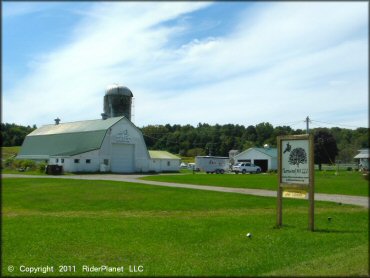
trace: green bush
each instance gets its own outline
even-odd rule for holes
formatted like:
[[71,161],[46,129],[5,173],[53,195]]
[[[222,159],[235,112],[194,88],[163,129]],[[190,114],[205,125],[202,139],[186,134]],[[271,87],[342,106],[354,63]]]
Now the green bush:
[[13,160],[11,167],[11,168],[16,169],[21,168],[22,166],[22,160],[14,159],[16,160]]
[[11,169],[18,169],[31,170],[35,170],[37,167],[37,165],[35,161],[31,160],[23,160],[13,159],[12,161],[10,160],[8,161],[8,165],[7,167]]
[[40,173],[45,173],[45,168],[46,170],[47,163],[43,162],[40,162],[38,165],[38,169]]
[[14,161],[14,157],[10,157],[12,158],[7,158],[4,163],[3,166],[6,168],[11,168]]
[[22,168],[32,170],[36,169],[36,162],[31,160],[22,160],[21,165]]

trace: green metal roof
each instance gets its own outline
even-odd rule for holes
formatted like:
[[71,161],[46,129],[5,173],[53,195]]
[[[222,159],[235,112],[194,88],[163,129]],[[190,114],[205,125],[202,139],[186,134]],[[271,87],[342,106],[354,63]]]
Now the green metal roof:
[[96,120],[79,121],[73,122],[64,123],[48,125],[43,126],[35,130],[28,135],[29,136],[43,135],[60,134],[70,133],[83,132],[95,131],[102,130],[106,130],[116,123],[124,117],[112,117],[114,118],[109,118],[105,120],[100,119]]
[[151,159],[180,159],[179,157],[166,151],[161,151],[149,150],[149,154]]
[[17,158],[24,159],[30,158],[31,159],[44,158],[46,159],[50,156],[70,156],[94,150],[99,149],[102,143],[108,128],[109,128],[124,117],[116,117],[103,120],[94,120],[63,123],[56,125],[50,125],[42,126],[26,136]]
[[277,149],[275,148],[252,148],[263,153],[271,157],[275,157],[276,159],[277,155]]

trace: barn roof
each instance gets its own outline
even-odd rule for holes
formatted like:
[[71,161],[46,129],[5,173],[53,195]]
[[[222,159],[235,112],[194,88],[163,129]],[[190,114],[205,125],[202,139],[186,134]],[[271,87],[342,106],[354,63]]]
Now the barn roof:
[[28,136],[45,135],[57,134],[76,133],[106,130],[123,118],[124,117],[114,117],[112,118],[108,118],[105,120],[100,119],[96,120],[92,120],[80,121],[57,124],[45,125],[31,132]]
[[361,152],[355,156],[354,159],[359,159],[370,158],[370,156],[369,149],[363,149],[359,150]]
[[271,157],[275,157],[276,159],[277,155],[277,149],[275,148],[254,148],[254,149],[263,153]]
[[166,151],[159,151],[149,150],[149,154],[151,159],[180,159],[179,157]]
[[94,150],[99,149],[102,143],[108,128],[109,128],[125,117],[115,117],[104,120],[101,119],[66,123],[61,123],[57,125],[46,125],[39,128],[27,135],[23,143],[17,158],[22,159],[47,159],[51,156],[70,156]]
[[264,154],[273,158],[277,158],[277,149],[275,148],[262,148],[252,147],[254,148],[250,148],[236,155],[236,157],[242,156],[243,155],[248,152],[252,150],[255,150],[260,152]]

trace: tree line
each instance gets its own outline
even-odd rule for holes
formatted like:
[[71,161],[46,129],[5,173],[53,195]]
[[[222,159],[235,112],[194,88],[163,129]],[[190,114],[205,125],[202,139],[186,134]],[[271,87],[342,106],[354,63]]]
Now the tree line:
[[37,128],[36,125],[30,126],[24,126],[13,124],[5,123],[1,123],[1,136],[2,146],[10,147],[11,146],[20,146],[23,142],[26,135],[30,133]]
[[[175,154],[192,157],[199,155],[205,155],[228,156],[229,151],[233,149],[242,151],[252,147],[262,147],[266,144],[272,147],[276,147],[276,137],[282,135],[293,135],[304,134],[306,130],[298,129],[293,129],[289,126],[274,126],[267,122],[263,122],[256,125],[251,125],[247,126],[235,124],[215,125],[211,125],[204,123],[200,123],[195,127],[191,125],[165,124],[167,125],[150,125],[140,128],[143,134],[148,149],[157,150],[165,150]],[[335,127],[331,128],[317,128],[309,130],[315,134],[315,148],[323,154],[321,160],[325,163],[335,162],[335,160],[342,162],[352,162],[354,157],[359,149],[369,147],[369,129],[365,128],[349,129]],[[13,124],[1,123],[1,136],[3,146],[20,146],[24,140],[25,136],[37,128],[36,125],[30,126],[24,126]],[[325,157],[325,153],[331,154]]]
[[[165,150],[173,153],[191,157],[198,155],[206,155],[227,156],[230,150],[238,150],[242,151],[252,147],[263,147],[266,143],[271,147],[276,147],[277,141],[277,136],[286,135],[294,135],[305,134],[306,131],[301,129],[293,129],[289,126],[274,126],[267,122],[247,126],[235,124],[215,125],[211,125],[204,123],[200,123],[195,127],[191,125],[150,125],[141,127],[148,149]],[[369,147],[369,129],[365,128],[349,129],[334,127],[332,128],[315,128],[310,130],[315,136],[315,147],[318,151],[315,156],[323,163],[328,163],[338,161],[344,163],[353,161],[353,157],[357,154],[359,149]]]

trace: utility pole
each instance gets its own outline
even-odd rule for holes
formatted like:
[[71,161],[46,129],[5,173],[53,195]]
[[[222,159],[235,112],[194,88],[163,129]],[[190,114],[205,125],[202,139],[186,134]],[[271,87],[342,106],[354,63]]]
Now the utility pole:
[[305,121],[306,123],[306,134],[309,134],[309,123],[310,121],[309,116],[307,116]]

